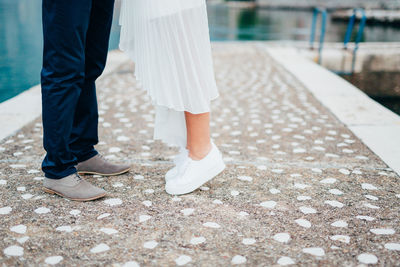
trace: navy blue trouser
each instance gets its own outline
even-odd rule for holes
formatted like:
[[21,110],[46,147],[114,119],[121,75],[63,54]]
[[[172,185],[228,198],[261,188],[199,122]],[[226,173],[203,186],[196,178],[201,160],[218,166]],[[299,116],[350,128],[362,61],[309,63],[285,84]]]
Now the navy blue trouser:
[[114,0],[43,0],[43,29],[44,41],[43,66],[41,74],[42,96],[42,113],[44,133],[43,142],[47,154],[42,164],[42,168],[47,178],[60,179],[76,172],[75,165],[98,154],[94,147],[98,142],[98,114],[95,81],[103,72],[107,56],[109,39],[114,5]]

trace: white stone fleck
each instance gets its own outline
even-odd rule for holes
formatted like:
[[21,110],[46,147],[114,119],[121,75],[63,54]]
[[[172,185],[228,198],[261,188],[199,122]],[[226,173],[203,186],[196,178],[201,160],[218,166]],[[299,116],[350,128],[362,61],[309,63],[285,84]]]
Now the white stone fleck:
[[290,241],[290,238],[291,240],[290,234],[286,233],[278,233],[273,236],[273,239],[277,241],[282,243],[286,243]]
[[10,207],[4,207],[0,208],[0,215],[4,215],[9,214],[12,210],[12,208]]
[[52,257],[48,257],[45,259],[45,263],[51,265],[55,265],[59,263],[63,260],[63,257],[61,256],[50,256]]
[[89,251],[92,253],[99,253],[104,252],[109,250],[111,248],[106,244],[102,243],[94,247]]
[[256,240],[253,238],[244,238],[242,241],[243,244],[248,245],[252,245],[256,243]]
[[111,235],[118,233],[118,230],[111,228],[101,228],[100,231],[106,234]]
[[378,258],[375,255],[367,253],[365,253],[358,255],[357,258],[359,262],[366,264],[376,264],[378,262]]
[[242,181],[245,181],[250,182],[254,179],[252,177],[248,176],[238,176],[237,178]]
[[0,185],[6,185],[7,184],[7,180],[5,180],[1,179],[0,181]]
[[24,249],[22,247],[13,245],[8,247],[3,251],[5,255],[10,256],[23,256],[24,252]]
[[300,183],[296,183],[295,182],[294,187],[300,189],[304,189],[310,187],[309,185]]
[[233,196],[237,196],[241,193],[240,192],[236,190],[233,190],[229,193]]
[[341,190],[334,188],[335,189],[331,189],[330,188],[329,193],[336,195],[343,195],[343,192]]
[[112,185],[112,186],[116,188],[119,188],[125,186],[122,184],[123,183],[117,182]]
[[324,202],[324,203],[329,205],[333,207],[341,208],[344,207],[344,204],[335,200],[328,200]]
[[146,215],[140,215],[139,218],[139,222],[144,222],[152,218],[152,216]]
[[10,167],[14,169],[19,169],[26,168],[26,165],[20,164],[11,164]]
[[313,199],[309,196],[299,196],[298,195],[297,200],[302,201],[310,200]]
[[34,210],[34,212],[38,214],[45,214],[50,212],[50,209],[45,207],[40,207]]
[[122,150],[118,147],[110,147],[109,149],[109,153],[117,153],[121,151]]
[[286,256],[279,258],[277,262],[279,265],[284,266],[295,264],[295,262],[289,257],[284,257]]
[[121,142],[125,142],[130,140],[128,137],[124,136],[118,136],[117,139],[117,141]]
[[362,205],[368,208],[374,209],[378,209],[381,207],[374,205],[373,205],[369,203],[365,203]]
[[365,216],[359,215],[355,217],[362,220],[371,221],[375,220],[376,219],[370,216]]
[[182,200],[182,199],[176,196],[174,196],[171,200],[175,202],[178,202]]
[[386,228],[377,228],[375,229],[370,229],[371,232],[377,235],[390,235],[395,234],[395,230],[394,229]]
[[234,265],[242,264],[246,263],[247,259],[244,257],[240,255],[237,255],[233,257],[231,263]]
[[187,216],[193,214],[194,210],[193,208],[187,208],[180,211],[184,216]]
[[375,186],[371,184],[367,183],[362,183],[361,187],[363,188],[361,189],[370,190],[376,190],[379,189]]
[[257,168],[259,170],[267,170],[267,166],[263,165],[258,165]]
[[340,228],[344,228],[348,226],[348,223],[346,221],[342,220],[337,220],[339,221],[336,221],[332,223],[331,222],[331,226]]
[[349,243],[350,241],[350,237],[345,235],[333,235],[335,236],[331,236],[330,239],[335,241],[339,241],[345,243]]
[[104,203],[105,203],[110,206],[122,205],[121,204],[123,203],[121,199],[117,198],[113,198],[105,200],[104,199]]
[[212,202],[215,204],[223,204],[223,202],[221,200],[217,199],[216,199]]
[[142,202],[143,205],[147,207],[148,207],[152,206],[152,202],[147,200],[146,200]]
[[365,196],[367,199],[376,201],[380,199],[379,198],[375,196],[369,195],[365,195]]
[[74,209],[70,211],[69,214],[75,216],[79,215],[81,212],[80,210]]
[[193,245],[197,245],[205,242],[206,240],[205,238],[201,236],[202,237],[193,237],[190,241],[191,244]]
[[314,208],[302,206],[302,207],[299,208],[302,213],[307,214],[315,214],[317,212]]
[[28,239],[29,241],[29,237],[27,236],[23,236],[25,237],[18,238],[17,241],[18,243],[22,244],[26,242]]
[[332,184],[336,182],[338,180],[334,178],[326,178],[322,180],[321,179],[320,183],[327,184]]
[[272,209],[276,207],[277,203],[278,202],[272,201],[266,201],[261,203],[260,202],[260,206],[265,208]]
[[19,234],[25,234],[27,229],[28,228],[24,225],[20,224],[21,225],[17,225],[10,228],[11,231]]
[[111,215],[110,213],[106,213],[99,215],[97,218],[97,220],[100,220],[107,217]]
[[308,220],[304,219],[296,219],[295,222],[299,225],[306,228],[310,228],[311,226],[311,224]]
[[297,154],[302,153],[306,153],[307,152],[306,149],[302,148],[295,148],[294,150],[293,148],[293,153]]
[[349,175],[350,173],[350,171],[346,169],[342,169],[344,168],[340,169],[339,168],[339,172],[345,175]]
[[400,243],[386,243],[384,246],[385,248],[389,250],[393,250],[400,251]]
[[178,266],[182,266],[187,264],[188,263],[192,261],[192,258],[190,256],[184,255],[179,256],[176,260],[175,258],[175,261]]
[[275,188],[272,188],[268,191],[272,194],[279,194],[281,191],[280,190]]
[[222,227],[218,224],[214,222],[207,222],[203,224],[203,226],[211,228],[218,228]]
[[302,250],[304,253],[309,254],[315,256],[321,257],[325,255],[325,253],[324,249],[317,247],[312,247],[308,248],[303,248],[303,250]]
[[30,199],[34,196],[32,194],[28,193],[26,194],[21,195],[22,198],[26,200]]
[[156,241],[152,240],[153,241],[148,241],[144,243],[143,247],[149,249],[154,249],[158,244]]
[[244,211],[241,211],[237,214],[241,217],[245,217],[249,215],[250,214]]
[[123,266],[124,267],[140,267],[140,265],[135,261],[128,261],[130,262],[126,262]]
[[56,231],[65,232],[72,232],[73,230],[71,226],[59,226],[61,227],[57,227],[56,230]]
[[144,180],[144,176],[142,175],[135,175],[134,178],[136,180]]

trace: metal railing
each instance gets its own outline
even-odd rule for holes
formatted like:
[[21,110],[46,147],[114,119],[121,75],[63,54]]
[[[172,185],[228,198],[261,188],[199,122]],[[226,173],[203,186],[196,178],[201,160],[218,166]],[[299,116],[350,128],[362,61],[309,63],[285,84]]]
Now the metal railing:
[[[366,23],[367,18],[364,9],[360,8],[355,8],[351,17],[350,18],[347,28],[343,44],[344,44],[343,49],[346,50],[348,49],[348,44],[350,43],[353,32],[357,18],[358,13],[361,14],[359,26],[354,42],[354,48],[352,52],[351,71],[346,71],[343,70],[339,71],[334,71],[335,73],[345,75],[350,75],[354,73],[356,64],[357,52],[359,48],[359,44],[361,40],[364,30]],[[320,8],[315,8],[313,14],[311,29],[310,44],[310,49],[315,49],[314,45],[317,28],[317,23],[319,15],[321,15],[321,26],[318,50],[318,56],[316,61],[320,64],[322,63],[322,51],[324,46],[324,42],[326,31],[327,10]],[[342,65],[344,70],[343,63]]]
[[324,9],[319,8],[315,8],[313,14],[312,24],[311,28],[310,47],[312,49],[314,49],[314,44],[316,33],[317,25],[317,21],[320,14],[321,16],[321,24],[320,28],[321,28],[319,44],[318,51],[318,63],[321,64],[322,60],[322,53],[326,29],[327,11]]
[[367,18],[365,12],[365,10],[361,8],[355,8],[351,17],[350,18],[346,32],[344,42],[344,47],[342,47],[346,50],[348,49],[348,45],[351,40],[352,35],[357,17],[357,14],[360,13],[361,15],[358,31],[355,38],[354,43],[354,48],[352,54],[352,61],[351,68],[350,72],[342,71],[337,73],[344,75],[350,75],[354,73],[357,53],[362,36],[366,23]]

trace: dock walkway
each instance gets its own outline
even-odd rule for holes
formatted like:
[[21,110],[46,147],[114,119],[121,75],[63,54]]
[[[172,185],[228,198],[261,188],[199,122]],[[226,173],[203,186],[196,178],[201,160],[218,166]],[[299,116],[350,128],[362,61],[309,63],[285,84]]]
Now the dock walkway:
[[100,140],[97,149],[110,160],[128,162],[134,166],[130,174],[114,177],[84,177],[110,193],[104,200],[86,203],[71,202],[45,193],[41,190],[43,175],[39,168],[43,157],[41,120],[37,119],[0,143],[0,266],[42,266],[46,263],[64,266],[171,266],[179,265],[196,266],[227,266],[239,263],[248,266],[295,265],[312,266],[354,266],[361,264],[376,263],[380,266],[396,266],[400,259],[400,189],[399,176],[358,138],[340,118],[318,100],[313,92],[273,56],[261,43],[214,43],[215,71],[221,95],[213,104],[212,121],[212,136],[224,154],[227,165],[226,171],[193,194],[173,198],[164,192],[164,174],[172,165],[172,157],[177,151],[152,140],[154,112],[149,100],[132,75],[133,64],[124,59],[112,72],[106,73],[98,82]]

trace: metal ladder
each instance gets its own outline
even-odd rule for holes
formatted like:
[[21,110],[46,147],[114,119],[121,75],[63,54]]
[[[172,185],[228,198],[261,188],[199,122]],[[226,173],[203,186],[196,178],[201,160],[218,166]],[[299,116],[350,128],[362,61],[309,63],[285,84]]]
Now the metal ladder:
[[344,41],[344,45],[343,49],[348,51],[348,45],[351,39],[357,17],[357,15],[358,11],[361,15],[361,19],[359,25],[358,31],[354,41],[354,48],[352,52],[352,61],[351,68],[350,72],[343,71],[339,71],[335,72],[338,74],[345,75],[351,75],[354,73],[357,53],[362,36],[366,23],[367,18],[365,12],[365,10],[361,8],[355,8],[351,17],[350,18],[346,32]]
[[314,44],[316,32],[317,24],[317,20],[319,16],[320,14],[321,16],[321,28],[319,44],[318,51],[318,61],[317,59],[318,64],[322,64],[322,53],[326,29],[327,11],[324,9],[319,8],[315,8],[313,14],[312,24],[311,28],[310,47],[310,49],[314,49]]
[[[357,53],[362,36],[366,23],[367,18],[364,9],[360,8],[355,8],[351,17],[348,24],[344,40],[344,45],[343,49],[346,50],[348,49],[348,45],[351,39],[357,17],[358,12],[360,12],[361,16],[359,27],[354,43],[354,48],[352,54],[352,63],[350,72],[346,71],[334,71],[335,73],[345,75],[350,75],[354,73]],[[322,53],[326,31],[327,10],[319,8],[314,8],[311,30],[310,45],[310,49],[314,49],[314,44],[316,32],[317,25],[317,21],[320,14],[321,14],[321,30],[318,51],[318,56],[317,60],[318,64],[322,64]]]

